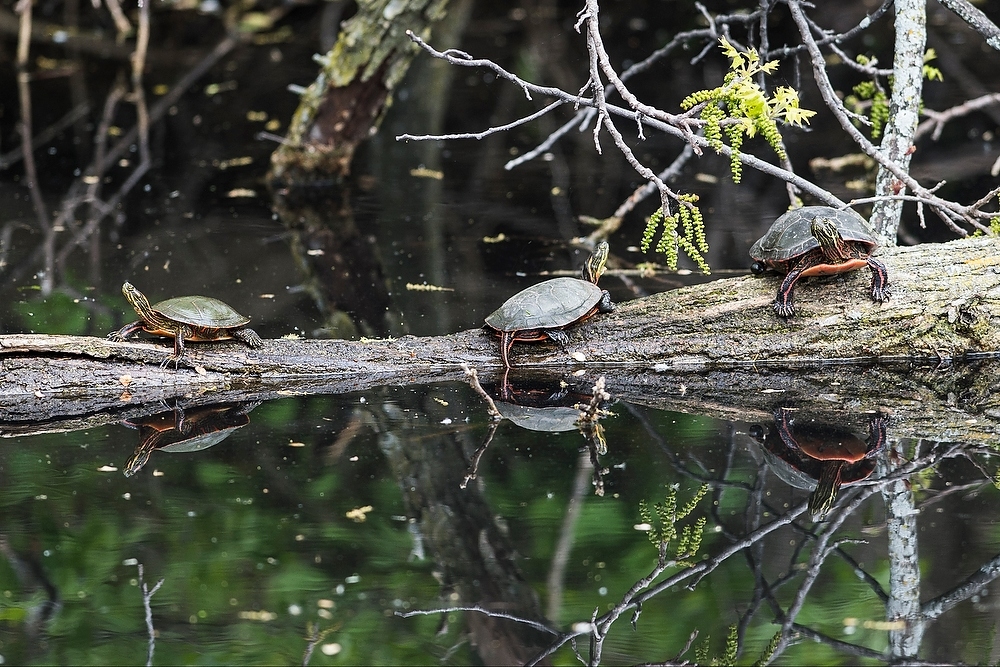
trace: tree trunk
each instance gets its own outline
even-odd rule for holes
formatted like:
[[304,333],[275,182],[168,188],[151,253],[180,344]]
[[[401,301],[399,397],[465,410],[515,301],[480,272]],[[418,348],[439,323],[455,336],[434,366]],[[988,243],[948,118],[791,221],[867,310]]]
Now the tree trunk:
[[344,23],[336,44],[326,55],[318,59],[321,64],[320,76],[302,93],[300,104],[291,120],[286,140],[272,155],[272,167],[268,180],[278,187],[321,178],[339,178],[348,174],[355,149],[378,125],[392,93],[404,76],[417,49],[406,35],[407,29],[426,37],[434,23],[444,17],[448,0],[368,0],[358,2],[358,12]]
[[[739,277],[675,290],[619,304],[614,313],[594,317],[571,330],[565,351],[554,344],[515,344],[511,379],[538,374],[563,378],[586,390],[600,374],[607,378],[608,389],[616,399],[742,421],[767,419],[777,401],[858,410],[883,406],[904,417],[895,434],[938,439],[941,434],[975,440],[1000,416],[1000,400],[992,397],[1000,376],[995,366],[974,360],[1000,352],[1000,243],[991,238],[974,238],[943,244],[890,249],[882,257],[888,268],[894,296],[879,306],[868,299],[868,271],[806,282],[797,289],[797,314],[783,321],[770,310],[779,278]],[[255,351],[236,343],[190,344],[185,367],[158,367],[171,350],[164,341],[117,343],[89,336],[0,335],[0,422],[74,419],[114,407],[116,420],[129,411],[186,396],[191,404],[273,398],[301,393],[342,393],[382,386],[462,380],[461,363],[480,369],[487,382],[501,372],[496,336],[479,329],[441,336],[355,341],[327,340],[269,340]],[[9,422],[0,435],[14,433]]]

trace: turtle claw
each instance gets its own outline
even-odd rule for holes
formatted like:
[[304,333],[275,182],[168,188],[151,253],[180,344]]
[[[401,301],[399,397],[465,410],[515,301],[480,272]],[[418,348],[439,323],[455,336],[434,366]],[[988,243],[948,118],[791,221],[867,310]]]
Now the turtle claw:
[[794,315],[794,308],[791,302],[783,302],[776,300],[773,304],[774,311],[779,317],[787,318]]
[[569,341],[569,337],[563,330],[557,329],[545,331],[546,335],[552,340],[560,345],[564,350]]
[[883,303],[889,300],[891,296],[891,288],[887,285],[881,285],[873,284],[871,290],[871,298],[878,303]]
[[258,348],[263,345],[263,341],[259,335],[254,330],[247,327],[243,327],[233,331],[233,337],[238,340],[244,343],[251,348]]
[[179,368],[179,362],[183,356],[173,355],[169,355],[160,363],[159,367],[162,369],[168,368],[170,363],[173,362],[175,371]]

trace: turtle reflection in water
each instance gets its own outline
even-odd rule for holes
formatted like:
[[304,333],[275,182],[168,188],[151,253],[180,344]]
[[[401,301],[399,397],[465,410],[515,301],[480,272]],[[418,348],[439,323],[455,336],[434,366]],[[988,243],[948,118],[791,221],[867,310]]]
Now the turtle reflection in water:
[[776,474],[785,482],[795,487],[813,490],[807,507],[814,520],[822,521],[830,510],[841,487],[855,483],[869,477],[875,469],[875,455],[884,447],[888,419],[882,414],[872,415],[869,422],[869,437],[866,442],[844,426],[807,421],[796,417],[796,410],[782,407],[774,412],[774,434],[758,424],[749,429],[750,436],[761,444],[768,462]]
[[552,434],[579,430],[588,448],[593,469],[593,483],[596,495],[603,496],[604,492],[603,478],[609,470],[600,464],[599,457],[607,454],[608,449],[600,419],[611,414],[602,408],[608,395],[603,392],[603,382],[599,386],[602,394],[595,395],[579,393],[570,389],[566,385],[554,388],[547,383],[522,382],[516,387],[508,383],[505,377],[493,391],[494,405],[499,415],[490,421],[489,429],[480,447],[473,453],[462,488],[477,477],[480,460],[492,442],[501,420],[505,419],[519,427],[527,430]]
[[139,430],[140,442],[133,454],[124,465],[123,472],[126,477],[134,475],[146,464],[152,452],[158,450],[169,452],[197,452],[213,446],[229,437],[233,432],[249,423],[249,412],[260,405],[260,401],[241,403],[225,403],[196,407],[185,410],[178,408],[124,421],[123,425]]
[[539,407],[527,406],[501,401],[494,401],[497,409],[502,417],[522,428],[533,431],[556,433],[577,430],[581,414],[581,409],[570,406],[557,406]]

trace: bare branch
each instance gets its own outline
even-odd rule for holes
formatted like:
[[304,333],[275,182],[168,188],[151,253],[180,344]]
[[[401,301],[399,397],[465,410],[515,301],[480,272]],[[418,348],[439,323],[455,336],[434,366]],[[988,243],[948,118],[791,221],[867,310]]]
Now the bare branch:
[[809,54],[815,79],[825,103],[834,114],[842,128],[861,149],[864,153],[875,159],[877,163],[920,197],[937,212],[942,219],[955,233],[965,237],[968,233],[958,225],[956,221],[964,221],[979,229],[987,231],[987,227],[976,220],[989,218],[986,214],[936,196],[914,179],[909,174],[866,138],[852,123],[842,102],[836,94],[827,74],[823,56],[818,44],[812,36],[810,27],[802,10],[800,0],[789,0],[787,4]]
[[[874,12],[866,16],[852,29],[840,34],[828,34],[823,38],[817,41],[817,45],[824,46],[845,41],[867,29],[893,6],[893,0],[884,0],[881,6]],[[761,56],[766,60],[789,57],[807,50],[805,43],[797,46],[762,52]]]
[[946,123],[954,119],[993,105],[1000,105],[1000,93],[993,93],[972,99],[941,112],[923,108],[922,113],[930,119],[925,121],[918,126],[913,139],[919,138],[932,131],[931,139],[935,141],[939,139]]
[[414,610],[403,612],[398,611],[394,613],[401,618],[408,618],[416,616],[434,615],[459,611],[463,611],[481,613],[492,618],[499,618],[524,624],[537,630],[551,634],[556,634],[556,631],[544,624],[534,620],[516,615],[485,608],[478,605],[473,605],[469,606],[460,606],[444,607],[436,609],[418,610]]
[[399,141],[413,140],[417,141],[463,139],[471,139],[480,140],[492,134],[512,129],[542,117],[554,109],[568,102],[565,100],[558,100],[534,113],[516,120],[505,125],[492,127],[477,133],[464,133],[440,135],[418,135],[402,134],[395,137]]
[[[560,89],[540,86],[526,82],[489,60],[462,58],[447,55],[429,46],[415,35],[410,38],[434,57],[444,59],[455,65],[478,67],[483,66],[497,73],[502,77],[533,93],[550,96],[582,106],[591,107],[590,112],[595,113],[596,102],[579,94],[571,94]],[[823,188],[787,170],[744,152],[739,153],[740,160],[747,166],[790,183],[802,191],[831,206],[844,207],[844,202]],[[640,119],[644,125],[668,134],[691,144],[696,153],[711,147],[707,140],[700,136],[692,134],[688,128],[681,129],[658,119],[644,116]],[[609,117],[606,126],[611,124],[610,115],[619,116],[635,121],[637,115],[635,111],[604,102],[604,107]],[[704,123],[698,119],[685,119],[684,123],[699,127]],[[441,135],[422,135],[419,140],[439,140]],[[579,116],[559,130],[567,133]],[[731,150],[723,145],[720,152],[727,157],[731,155]],[[412,141],[419,137],[411,136]]]
[[1000,50],[1000,28],[995,24],[980,10],[974,6],[967,0],[939,0],[941,4],[963,19],[967,24],[983,36],[987,44],[996,50]]

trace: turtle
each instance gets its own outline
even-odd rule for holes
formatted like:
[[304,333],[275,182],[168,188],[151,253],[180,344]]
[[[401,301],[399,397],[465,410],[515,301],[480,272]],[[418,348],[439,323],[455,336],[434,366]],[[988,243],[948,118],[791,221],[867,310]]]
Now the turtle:
[[807,509],[816,521],[824,520],[842,486],[856,483],[870,476],[876,467],[875,456],[885,447],[888,419],[882,413],[874,413],[869,419],[869,436],[866,442],[845,426],[798,419],[794,417],[796,410],[784,406],[774,411],[774,427],[777,437],[767,433],[764,427],[756,424],[749,429],[749,435],[763,446],[766,457],[778,476],[793,486],[812,490]]
[[888,273],[884,264],[872,255],[878,244],[865,219],[854,211],[837,209],[825,206],[807,206],[789,211],[777,218],[767,232],[753,244],[749,253],[755,261],[750,268],[753,273],[760,274],[770,271],[785,274],[772,307],[779,317],[794,316],[793,291],[796,283],[801,277],[832,275],[868,266],[872,273],[870,296],[877,303],[885,302],[890,296]]
[[500,336],[500,354],[505,369],[512,368],[508,354],[514,342],[532,342],[550,339],[564,346],[569,341],[564,329],[580,322],[599,312],[604,313],[613,312],[614,306],[609,291],[601,290],[596,284],[604,271],[609,251],[609,243],[601,241],[582,268],[582,278],[562,277],[547,280],[527,288],[509,298],[485,320],[486,326]]
[[185,353],[185,341],[203,342],[236,339],[254,349],[264,344],[259,335],[247,326],[249,318],[239,313],[227,304],[215,298],[202,296],[185,296],[168,299],[152,305],[146,297],[127,280],[122,287],[122,293],[141,318],[108,335],[109,340],[123,341],[141,330],[150,334],[174,338],[174,353],[163,361],[163,366],[173,361],[176,366]]
[[263,401],[253,401],[240,403],[224,403],[201,406],[184,410],[179,407],[147,416],[124,420],[121,424],[139,431],[140,442],[122,469],[126,478],[134,475],[145,465],[153,451],[178,452],[194,452],[201,451],[217,444],[229,437],[232,433],[250,422],[249,413]]

